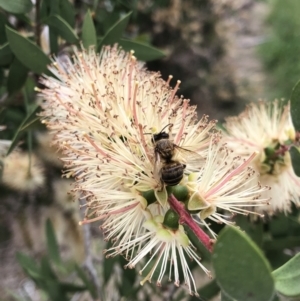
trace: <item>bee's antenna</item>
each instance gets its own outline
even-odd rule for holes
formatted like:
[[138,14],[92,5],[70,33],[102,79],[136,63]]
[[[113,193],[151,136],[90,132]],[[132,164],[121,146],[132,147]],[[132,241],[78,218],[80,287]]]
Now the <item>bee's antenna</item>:
[[[162,133],[167,127],[171,127],[174,125],[171,123],[167,124],[159,133]],[[153,133],[142,133],[145,135],[153,135]]]
[[171,123],[167,124],[160,132],[161,134],[167,127],[171,127],[174,125]]

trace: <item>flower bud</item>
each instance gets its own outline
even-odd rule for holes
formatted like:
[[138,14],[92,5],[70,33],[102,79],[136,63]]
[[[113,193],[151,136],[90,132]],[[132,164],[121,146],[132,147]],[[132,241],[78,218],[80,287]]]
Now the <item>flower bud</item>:
[[166,212],[163,223],[164,226],[173,230],[174,230],[178,229],[179,223],[179,216],[176,212],[171,209],[170,209]]

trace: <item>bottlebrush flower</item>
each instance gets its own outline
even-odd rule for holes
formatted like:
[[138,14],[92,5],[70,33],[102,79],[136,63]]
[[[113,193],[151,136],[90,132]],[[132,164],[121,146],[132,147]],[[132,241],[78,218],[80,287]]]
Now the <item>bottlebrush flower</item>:
[[216,136],[211,142],[208,152],[208,156],[205,165],[200,169],[198,173],[191,173],[188,178],[186,185],[189,188],[190,196],[186,207],[193,213],[195,211],[200,219],[200,223],[204,224],[215,238],[216,236],[210,229],[206,220],[207,218],[219,223],[223,223],[230,224],[230,214],[248,214],[254,212],[244,207],[260,207],[269,203],[269,198],[260,196],[266,191],[270,191],[270,187],[266,186],[261,186],[258,180],[258,176],[253,169],[249,166],[258,153],[253,152],[248,158],[244,159],[238,156],[233,157],[232,152],[219,142],[220,137]]
[[289,149],[291,145],[295,142],[296,134],[291,118],[289,104],[284,106],[283,102],[277,100],[272,102],[260,102],[249,105],[246,110],[237,117],[231,117],[226,120],[224,138],[230,148],[234,149],[237,153],[244,157],[256,151],[258,154],[257,158],[253,161],[253,166],[260,174],[260,182],[264,185],[272,186],[271,192],[263,194],[271,196],[271,202],[270,206],[255,207],[255,210],[259,212],[266,212],[271,215],[276,211],[289,212],[291,208],[291,202],[294,202],[298,207],[300,204],[299,198],[300,194],[300,178],[296,176],[293,170]]
[[[41,81],[45,88],[39,92],[45,101],[41,104],[43,121],[54,135],[54,142],[63,153],[62,159],[66,168],[65,175],[75,177],[74,192],[78,192],[86,201],[86,217],[83,223],[101,220],[106,239],[112,240],[113,246],[107,252],[108,256],[122,254],[130,261],[128,266],[133,267],[153,249],[158,257],[156,262],[162,260],[163,264],[159,274],[158,285],[166,271],[166,261],[169,255],[173,262],[170,270],[174,271],[175,284],[179,284],[178,265],[183,268],[185,281],[191,293],[197,290],[184,254],[192,258],[207,272],[201,264],[188,239],[180,225],[171,230],[161,220],[169,211],[172,198],[154,170],[156,158],[154,148],[153,135],[165,130],[174,144],[198,154],[201,159],[190,164],[186,158],[175,157],[185,165],[183,181],[190,189],[195,188],[187,179],[189,175],[202,169],[206,158],[210,158],[210,147],[215,121],[208,122],[208,116],[197,119],[195,107],[189,105],[188,100],[175,96],[180,82],[173,89],[168,85],[171,78],[165,83],[158,74],[145,70],[142,64],[137,62],[132,53],[126,53],[116,47],[105,47],[98,56],[92,49],[85,51],[76,50],[73,59],[55,60],[50,68],[56,78],[45,76]],[[229,185],[233,182],[240,184],[246,179],[241,167],[237,167],[234,174],[227,175],[223,169],[219,172],[219,166],[226,164],[218,161],[219,165],[210,163],[209,159],[205,175],[211,174],[216,180],[222,174]],[[213,203],[216,207],[228,209],[234,208],[238,205],[229,206],[220,201]],[[188,212],[184,211],[191,225],[200,229]],[[200,179],[195,179],[195,187],[200,185]],[[152,277],[151,271],[145,279],[150,281]],[[245,194],[257,195],[252,191]],[[232,189],[238,188],[231,184]],[[237,179],[241,173],[241,180]],[[215,151],[212,156],[217,156]],[[257,193],[262,189],[258,188]]]
[[[43,113],[43,120],[54,135],[54,142],[62,151],[66,169],[65,176],[75,176],[74,192],[79,192],[86,201],[86,218],[82,223],[98,220],[103,220],[102,227],[108,239],[112,240],[118,253],[123,253],[119,246],[129,244],[136,238],[145,236],[147,229],[142,226],[148,219],[165,213],[169,206],[167,202],[168,195],[166,189],[154,173],[155,156],[152,134],[158,133],[165,127],[173,143],[197,153],[203,158],[205,158],[215,120],[208,123],[207,116],[197,120],[195,107],[190,106],[187,100],[175,96],[180,82],[172,89],[169,85],[170,77],[168,82],[163,81],[158,73],[148,72],[135,58],[131,53],[126,53],[115,47],[105,47],[99,56],[91,48],[88,52],[76,50],[72,62],[69,58],[63,62],[58,59],[54,62],[50,69],[57,79],[45,76],[41,81],[45,87],[40,94],[46,100],[42,103]],[[202,167],[203,159],[192,165],[187,164],[185,171],[187,174]],[[134,249],[140,250],[144,245],[137,243]],[[148,193],[153,194],[151,203]],[[131,256],[129,250],[125,256]]]
[[4,185],[13,189],[24,192],[25,191],[32,191],[37,189],[44,185],[45,179],[44,170],[41,163],[35,155],[22,152],[18,150],[14,150],[11,154],[3,159],[3,168],[2,181]]
[[[170,281],[174,280],[174,284],[179,287],[180,283],[180,268],[182,271],[185,286],[186,284],[190,294],[198,296],[195,281],[189,266],[187,259],[195,261],[209,277],[211,277],[210,272],[201,264],[200,259],[184,231],[183,226],[179,225],[176,229],[170,229],[164,225],[165,216],[158,215],[144,222],[143,226],[147,231],[143,235],[139,236],[125,244],[119,245],[117,253],[122,252],[131,252],[131,257],[129,262],[125,267],[133,268],[149,254],[151,254],[151,256],[140,272],[142,275],[148,273],[141,282],[142,286],[147,281],[151,282],[152,277],[157,270],[159,270],[157,280],[156,282],[157,286],[161,286],[162,278],[168,270],[169,280]],[[143,246],[136,254],[135,250],[137,244],[143,244]],[[145,270],[151,265],[151,269],[147,272]],[[113,249],[107,251],[111,253]]]

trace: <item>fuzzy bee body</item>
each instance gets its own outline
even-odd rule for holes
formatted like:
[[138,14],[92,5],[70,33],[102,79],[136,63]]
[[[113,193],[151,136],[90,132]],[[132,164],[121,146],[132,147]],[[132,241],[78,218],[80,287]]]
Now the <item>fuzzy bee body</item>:
[[170,186],[174,186],[178,184],[179,184],[183,177],[184,171],[184,170],[186,166],[177,161],[171,161],[169,162],[164,164],[161,169],[161,180],[165,185]]
[[163,131],[159,133],[153,135],[152,141],[155,145],[154,149],[155,153],[155,174],[158,174],[160,181],[164,184],[168,186],[174,186],[178,184],[182,180],[184,172],[186,165],[174,159],[176,149],[180,147],[173,143],[169,138],[169,134]]

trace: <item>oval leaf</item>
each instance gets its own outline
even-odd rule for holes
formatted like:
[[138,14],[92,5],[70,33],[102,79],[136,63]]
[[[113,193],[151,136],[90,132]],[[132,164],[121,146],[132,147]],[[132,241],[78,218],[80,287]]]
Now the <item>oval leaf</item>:
[[122,18],[111,27],[107,32],[101,41],[99,47],[100,48],[105,45],[112,45],[120,40],[126,28],[129,21],[130,15],[131,17],[132,12],[130,12]]
[[296,255],[285,264],[279,268],[272,272],[275,279],[275,287],[278,292],[284,295],[289,297],[293,297],[300,296],[300,284],[299,286],[300,280],[300,252]]
[[31,1],[32,0],[15,0],[11,1],[7,0],[0,0],[0,7],[2,8],[8,12],[16,14],[22,14],[27,13],[32,9],[33,5]]
[[78,41],[78,37],[77,35],[70,26],[63,18],[58,15],[52,15],[45,20],[45,23],[48,25],[54,30],[64,39],[68,42],[71,43],[75,43]]
[[147,61],[156,60],[164,57],[165,53],[156,48],[153,47],[149,45],[125,39],[120,39],[119,44],[123,49],[127,51],[134,50],[134,54],[137,58],[139,60],[143,61]]
[[89,10],[88,11],[85,16],[83,23],[82,32],[82,41],[85,48],[89,48],[88,47],[93,45],[96,46],[97,44],[97,39],[96,32],[93,20]]
[[294,126],[297,131],[300,131],[300,117],[299,119],[300,113],[300,81],[298,81],[298,82],[294,87],[292,91],[291,98],[290,97],[291,105],[291,113],[292,119]]
[[252,301],[263,300],[265,301],[272,300],[274,293],[274,281],[271,273],[271,269],[267,261],[257,246],[252,242],[248,236],[240,231],[233,227],[227,227],[221,231],[221,233],[214,248],[212,259],[217,281],[222,289],[229,298],[246,301]]
[[28,68],[36,73],[40,74],[45,73],[50,73],[47,69],[47,65],[51,63],[50,59],[43,52],[39,47],[26,38],[21,35],[16,31],[6,26],[6,34],[8,39],[9,45],[12,51],[22,64]]

